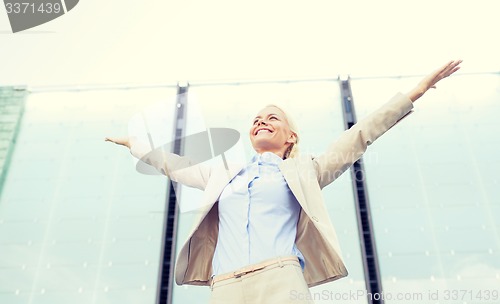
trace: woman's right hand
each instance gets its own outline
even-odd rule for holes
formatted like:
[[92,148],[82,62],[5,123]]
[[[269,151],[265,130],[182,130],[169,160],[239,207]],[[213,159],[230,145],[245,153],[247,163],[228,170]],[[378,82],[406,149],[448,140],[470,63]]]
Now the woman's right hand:
[[113,142],[114,143],[120,145],[125,146],[130,149],[130,141],[128,137],[105,137],[105,141]]

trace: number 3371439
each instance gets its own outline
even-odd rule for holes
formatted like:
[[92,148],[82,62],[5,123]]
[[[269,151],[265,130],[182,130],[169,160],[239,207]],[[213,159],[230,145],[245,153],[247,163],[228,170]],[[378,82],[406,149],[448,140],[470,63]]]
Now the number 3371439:
[[59,3],[52,4],[54,3],[43,3],[38,4],[32,3],[11,3],[7,2],[5,5],[8,14],[28,14],[43,13],[50,14],[54,13],[56,14],[60,13],[62,8]]

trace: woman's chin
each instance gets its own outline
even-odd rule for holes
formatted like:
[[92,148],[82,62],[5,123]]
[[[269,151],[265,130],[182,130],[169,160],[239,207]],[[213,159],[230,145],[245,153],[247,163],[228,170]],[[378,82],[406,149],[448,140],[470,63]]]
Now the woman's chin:
[[278,146],[269,142],[262,141],[260,142],[254,142],[253,146],[255,151],[258,153],[269,152],[273,152],[278,151],[280,150]]

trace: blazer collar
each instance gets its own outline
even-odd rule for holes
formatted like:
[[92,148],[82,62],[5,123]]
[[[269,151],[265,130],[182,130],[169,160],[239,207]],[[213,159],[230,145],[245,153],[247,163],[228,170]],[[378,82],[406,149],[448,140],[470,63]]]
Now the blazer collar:
[[228,168],[226,169],[224,165],[218,166],[214,168],[213,174],[210,178],[203,196],[202,201],[202,209],[204,214],[208,213],[208,212],[212,207],[218,199],[225,187],[246,165],[242,163],[228,163]]
[[[206,190],[211,189],[208,191],[204,191],[201,208],[197,210],[203,218],[206,215],[217,201],[224,188],[247,164],[242,163],[235,163],[231,164],[228,164],[228,170],[223,166],[217,166],[214,171]],[[306,211],[308,211],[306,201],[300,180],[299,172],[299,168],[297,168],[296,160],[292,158],[282,161],[278,165],[290,189],[302,207]]]
[[297,164],[295,158],[291,158],[285,160],[279,164],[279,168],[285,179],[290,189],[296,198],[303,209],[306,209],[306,202],[304,194],[300,180],[299,172],[299,168],[297,168]]

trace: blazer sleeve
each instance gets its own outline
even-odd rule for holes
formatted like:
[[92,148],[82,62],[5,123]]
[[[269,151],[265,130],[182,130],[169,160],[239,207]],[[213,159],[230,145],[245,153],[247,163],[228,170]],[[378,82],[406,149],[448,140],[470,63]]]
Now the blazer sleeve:
[[404,94],[398,93],[385,104],[381,107],[363,119],[358,122],[349,129],[343,132],[341,136],[334,142],[330,145],[325,153],[313,159],[313,161],[317,174],[318,181],[321,188],[325,187],[332,182],[350,167],[354,162],[360,158],[370,144],[387,131],[398,122],[412,112],[413,106],[413,102]]
[[201,190],[205,190],[207,184],[211,174],[212,168],[206,164],[198,163],[194,163],[190,158],[178,155],[165,150],[166,149],[159,148],[152,150],[144,143],[137,141],[131,141],[130,153],[140,161],[145,163],[155,168],[160,173],[167,176],[173,181],[177,182],[190,187],[197,188]]

